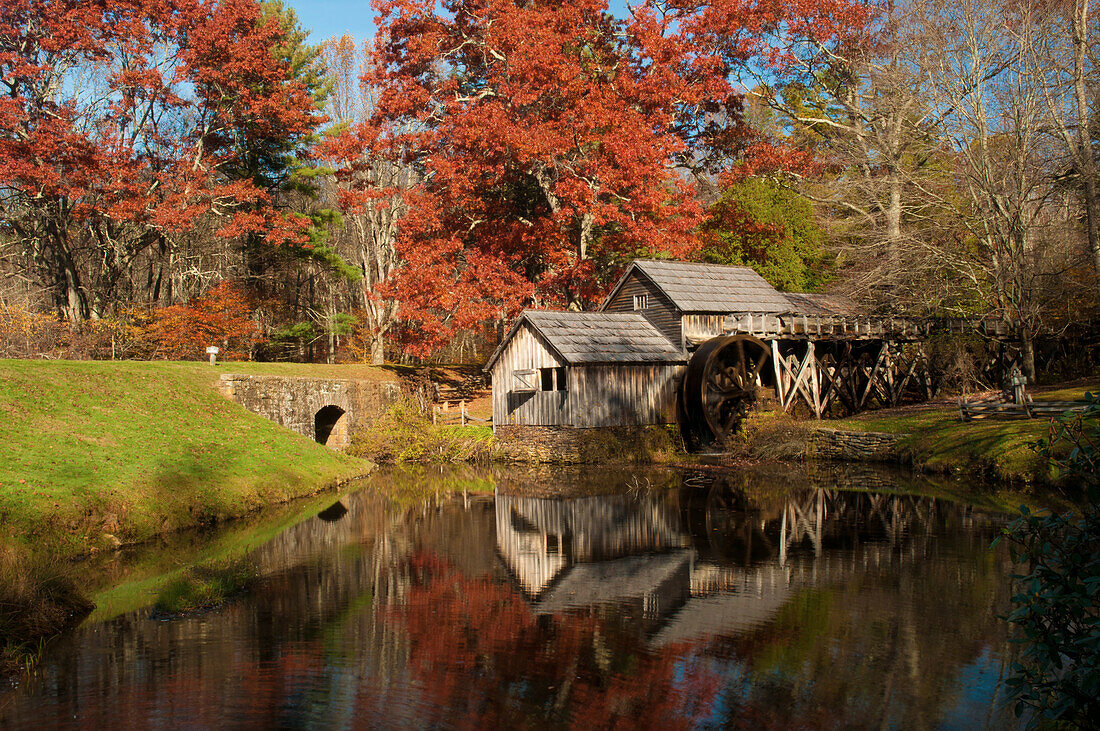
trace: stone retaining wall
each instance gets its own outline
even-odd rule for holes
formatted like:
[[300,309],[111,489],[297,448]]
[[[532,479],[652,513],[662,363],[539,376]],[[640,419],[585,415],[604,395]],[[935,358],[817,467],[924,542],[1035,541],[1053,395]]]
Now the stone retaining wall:
[[518,462],[574,464],[600,462],[653,462],[655,456],[667,456],[679,450],[675,426],[635,426],[588,428],[558,426],[500,425],[495,428],[495,441],[500,454],[506,459]]
[[857,462],[906,462],[906,456],[899,447],[900,441],[910,435],[878,432],[859,432],[817,428],[811,433],[806,452],[807,458]]
[[[219,392],[248,409],[308,438],[315,439],[335,449],[346,447],[351,433],[356,429],[372,422],[401,397],[401,386],[399,382],[350,379],[330,379],[258,375],[225,374],[220,377]],[[327,407],[335,407],[343,412],[331,427],[330,433],[318,436],[316,428],[317,415]]]

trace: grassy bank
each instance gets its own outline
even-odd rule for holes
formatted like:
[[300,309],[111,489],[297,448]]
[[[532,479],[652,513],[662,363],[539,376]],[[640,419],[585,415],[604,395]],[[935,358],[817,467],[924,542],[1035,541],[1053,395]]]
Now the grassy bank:
[[[57,556],[71,556],[123,543],[142,541],[163,532],[245,514],[264,505],[305,495],[369,469],[365,461],[334,453],[226,400],[212,388],[219,374],[227,371],[311,375],[338,368],[284,364],[230,364],[214,368],[200,363],[32,361],[1,360],[0,365],[0,520],[9,539]],[[360,368],[365,373],[390,378],[376,369]]]
[[[995,481],[1016,484],[1048,484],[1053,478],[1048,462],[1032,446],[1047,435],[1051,419],[960,421],[956,404],[948,401],[869,412],[852,417],[818,422],[796,420],[781,414],[756,414],[749,424],[739,446],[749,457],[787,459],[803,457],[810,430],[820,427],[841,430],[882,432],[907,435],[899,444],[900,449],[915,466],[930,472],[975,474]],[[1060,388],[1044,389],[1033,394],[1034,400],[1082,400],[1088,391],[1100,391],[1100,382],[1091,381]]]
[[[101,362],[0,360],[0,599],[0,676],[31,664],[42,639],[55,634],[90,608],[69,558],[107,548],[144,541],[156,535],[248,514],[261,507],[313,493],[369,470],[369,462],[330,451],[228,401],[213,388],[222,372],[391,379],[394,375],[377,368],[279,364],[219,364],[164,362]],[[180,597],[167,604],[201,603],[202,597]]]

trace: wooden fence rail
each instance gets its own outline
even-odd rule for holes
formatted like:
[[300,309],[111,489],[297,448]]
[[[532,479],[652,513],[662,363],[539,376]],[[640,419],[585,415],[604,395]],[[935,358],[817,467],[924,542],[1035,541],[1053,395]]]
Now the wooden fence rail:
[[442,425],[451,425],[468,426],[473,422],[491,425],[492,419],[475,417],[469,414],[466,401],[462,400],[458,405],[457,409],[452,409],[447,401],[440,405],[434,405],[432,414],[433,424]]
[[1064,413],[1083,410],[1088,406],[1088,402],[1068,401],[1049,401],[1035,402],[1029,396],[1024,402],[1019,404],[1003,401],[987,401],[965,402],[960,395],[958,402],[960,419],[967,422],[977,419],[987,418],[1010,419],[1035,418],[1040,417],[1051,418],[1060,416]]

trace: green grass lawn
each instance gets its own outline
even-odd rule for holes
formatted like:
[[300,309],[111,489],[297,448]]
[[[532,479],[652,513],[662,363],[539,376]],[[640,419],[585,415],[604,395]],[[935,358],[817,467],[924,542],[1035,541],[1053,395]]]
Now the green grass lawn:
[[111,535],[125,543],[143,540],[162,532],[245,514],[264,505],[312,493],[335,481],[365,472],[369,463],[333,452],[307,438],[293,433],[223,398],[213,387],[222,372],[263,374],[394,378],[388,370],[366,366],[334,366],[275,363],[227,363],[213,367],[205,363],[0,360],[0,522],[9,540],[60,555],[74,555],[112,544]]
[[[867,413],[853,417],[823,422],[829,428],[909,434],[901,446],[912,454],[915,460],[928,469],[948,471],[979,471],[994,479],[1013,482],[1040,482],[1049,480],[1052,476],[1045,460],[1038,455],[1032,446],[1048,434],[1051,419],[1009,420],[985,419],[963,423],[955,406],[915,406]],[[1035,401],[1048,400],[1066,401],[1083,399],[1087,391],[1100,392],[1100,381],[1041,391],[1033,394]]]

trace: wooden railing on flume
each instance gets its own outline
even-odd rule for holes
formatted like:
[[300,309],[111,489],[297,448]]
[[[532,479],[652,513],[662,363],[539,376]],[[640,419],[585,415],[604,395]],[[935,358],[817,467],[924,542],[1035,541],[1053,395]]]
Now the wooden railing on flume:
[[895,317],[743,313],[733,313],[725,315],[684,315],[682,324],[684,336],[689,342],[699,343],[716,336],[743,334],[766,338],[853,340],[874,339],[909,340],[923,340],[934,332],[968,333],[975,332],[991,337],[1012,337],[1018,329],[1012,323],[1002,320],[972,318],[927,318],[923,319]]
[[452,425],[467,426],[473,423],[492,425],[492,418],[481,418],[470,415],[465,400],[461,400],[456,407],[452,408],[448,402],[432,406],[432,414],[433,424],[442,425]]

